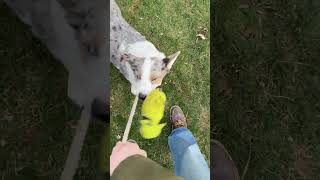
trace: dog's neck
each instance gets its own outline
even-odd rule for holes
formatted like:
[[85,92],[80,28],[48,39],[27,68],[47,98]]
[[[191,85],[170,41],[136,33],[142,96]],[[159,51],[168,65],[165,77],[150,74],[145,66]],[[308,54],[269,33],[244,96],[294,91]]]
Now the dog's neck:
[[120,9],[116,3],[112,0],[110,2],[111,9],[110,12],[110,43],[112,43],[110,46],[111,54],[115,51],[117,50],[117,45],[121,44],[124,41],[128,44],[134,43],[138,41],[144,41],[146,40],[144,36],[143,36],[138,32],[131,26],[130,26],[122,16]]

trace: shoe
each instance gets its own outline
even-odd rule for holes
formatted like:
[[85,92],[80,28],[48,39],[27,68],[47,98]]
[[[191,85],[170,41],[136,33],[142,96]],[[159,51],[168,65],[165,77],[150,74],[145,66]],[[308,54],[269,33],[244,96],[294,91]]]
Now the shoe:
[[211,140],[211,147],[212,149],[211,154],[212,162],[211,166],[212,170],[211,177],[212,179],[221,180],[240,180],[240,177],[237,169],[229,153],[228,152],[221,143],[215,140]]
[[172,130],[176,129],[177,128],[183,127],[187,128],[187,123],[186,118],[183,112],[179,106],[172,106],[170,110],[170,121],[172,124]]

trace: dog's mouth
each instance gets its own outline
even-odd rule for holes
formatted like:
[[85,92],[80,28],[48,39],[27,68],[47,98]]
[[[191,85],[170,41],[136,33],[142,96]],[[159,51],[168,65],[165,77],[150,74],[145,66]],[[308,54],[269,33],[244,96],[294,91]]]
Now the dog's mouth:
[[[142,93],[139,93],[138,95],[139,99],[143,101],[144,100],[146,100],[144,99],[148,96]],[[159,86],[155,89],[159,89],[160,91],[164,90],[162,88],[162,85]]]
[[141,117],[145,120],[149,120],[151,119],[145,116],[143,116]]
[[145,100],[146,96],[145,94],[139,93],[138,97],[139,97],[140,100]]
[[93,117],[98,119],[108,124],[110,120],[109,111],[109,105],[102,101],[97,98],[95,98],[91,105],[91,113]]

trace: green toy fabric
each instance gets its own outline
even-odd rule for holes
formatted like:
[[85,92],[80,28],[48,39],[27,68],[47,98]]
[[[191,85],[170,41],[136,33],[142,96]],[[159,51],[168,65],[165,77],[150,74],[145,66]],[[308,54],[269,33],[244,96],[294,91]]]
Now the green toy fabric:
[[142,114],[143,118],[140,122],[140,133],[143,138],[148,139],[155,138],[159,136],[160,135],[163,128],[166,124],[167,123],[164,123],[160,124],[161,119],[163,118],[166,100],[166,96],[164,92],[160,91],[159,89],[155,89],[147,96],[142,105]]

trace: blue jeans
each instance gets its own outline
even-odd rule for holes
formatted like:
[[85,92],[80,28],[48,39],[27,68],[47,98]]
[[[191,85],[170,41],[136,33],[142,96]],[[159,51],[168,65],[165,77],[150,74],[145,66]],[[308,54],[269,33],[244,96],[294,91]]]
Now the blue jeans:
[[168,139],[168,142],[173,160],[175,172],[176,176],[182,176],[186,180],[210,180],[210,170],[207,163],[204,158],[200,151],[199,147],[193,135],[187,128],[182,127],[173,130]]

